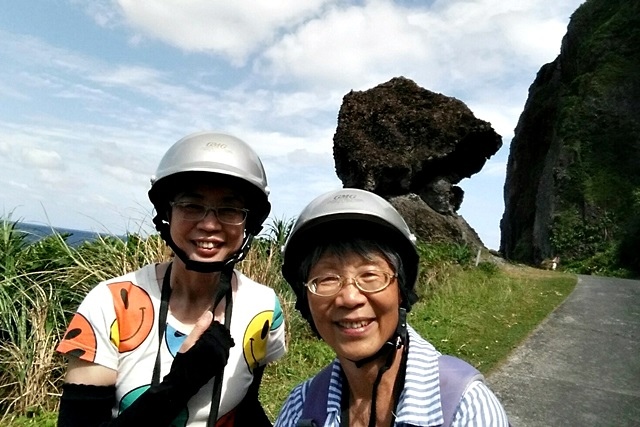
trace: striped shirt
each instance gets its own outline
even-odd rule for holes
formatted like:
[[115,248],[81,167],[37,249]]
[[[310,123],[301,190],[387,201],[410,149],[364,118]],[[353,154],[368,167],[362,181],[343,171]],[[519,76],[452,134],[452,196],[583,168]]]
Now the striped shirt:
[[[410,345],[408,355],[404,388],[400,396],[397,408],[397,415],[394,425],[398,427],[426,426],[439,426],[444,422],[440,399],[438,362],[439,352],[428,342],[418,335],[414,329],[408,326]],[[469,385],[462,398],[453,420],[452,427],[474,427],[478,426],[509,427],[507,415],[494,393],[481,381],[474,381]],[[286,400],[276,420],[274,427],[295,427],[302,413],[304,403],[312,378],[295,387]],[[342,380],[340,361],[334,359],[327,402],[327,410],[328,416],[324,427],[340,427],[341,412]]]

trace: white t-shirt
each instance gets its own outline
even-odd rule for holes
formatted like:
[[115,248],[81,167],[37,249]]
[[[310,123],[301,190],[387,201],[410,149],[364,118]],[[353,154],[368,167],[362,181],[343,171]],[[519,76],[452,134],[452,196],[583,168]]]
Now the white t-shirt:
[[[161,298],[161,292],[156,275],[156,265],[148,265],[136,271],[100,283],[87,294],[70,323],[63,339],[57,347],[58,352],[79,358],[117,371],[116,394],[116,403],[113,409],[114,416],[126,408],[150,386],[159,344],[158,320]],[[283,356],[286,350],[284,316],[278,299],[273,289],[255,282],[234,270],[236,280],[232,280],[233,288],[233,310],[231,318],[230,331],[236,345],[230,349],[230,355],[224,373],[217,426],[226,425],[223,418],[233,421],[233,409],[240,403],[253,379],[253,370]],[[166,330],[161,348],[161,366],[160,381],[169,372],[174,356],[193,327],[184,325],[168,313]],[[187,407],[177,418],[173,426],[206,426],[212,394],[213,379],[189,400]]]

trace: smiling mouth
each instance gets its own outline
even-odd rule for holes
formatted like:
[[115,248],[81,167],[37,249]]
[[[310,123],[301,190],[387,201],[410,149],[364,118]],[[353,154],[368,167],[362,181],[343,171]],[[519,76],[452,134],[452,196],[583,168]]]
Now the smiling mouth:
[[219,246],[219,245],[212,242],[205,242],[199,241],[195,243],[198,248],[209,249],[213,249]]
[[360,321],[353,322],[343,321],[337,322],[338,325],[343,328],[348,329],[355,329],[362,328],[370,324],[372,322],[368,320],[362,320]]

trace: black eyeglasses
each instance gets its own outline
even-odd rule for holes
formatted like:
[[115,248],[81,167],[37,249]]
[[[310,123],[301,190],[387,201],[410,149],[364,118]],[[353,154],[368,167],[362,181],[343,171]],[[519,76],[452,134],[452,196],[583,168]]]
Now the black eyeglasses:
[[361,273],[351,278],[344,277],[336,274],[331,274],[319,276],[312,279],[305,284],[309,291],[318,296],[332,296],[338,293],[347,282],[352,279],[356,287],[361,291],[365,293],[373,293],[381,291],[388,287],[392,281],[398,275],[376,270],[370,270]]
[[193,202],[181,201],[170,202],[170,204],[173,208],[175,213],[183,219],[187,221],[200,221],[205,218],[210,211],[214,213],[219,222],[229,225],[240,225],[246,220],[249,210],[247,209],[228,206],[209,206]]

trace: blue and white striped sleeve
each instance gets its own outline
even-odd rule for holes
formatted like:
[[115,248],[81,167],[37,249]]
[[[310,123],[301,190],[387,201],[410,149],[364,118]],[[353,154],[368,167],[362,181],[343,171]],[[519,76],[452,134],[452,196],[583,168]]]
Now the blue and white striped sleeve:
[[295,427],[302,413],[304,401],[304,396],[306,396],[307,389],[309,382],[307,381],[298,385],[291,391],[280,410],[275,422],[274,427]]
[[455,415],[452,427],[508,427],[509,425],[507,414],[495,394],[481,381],[474,381],[465,392]]

